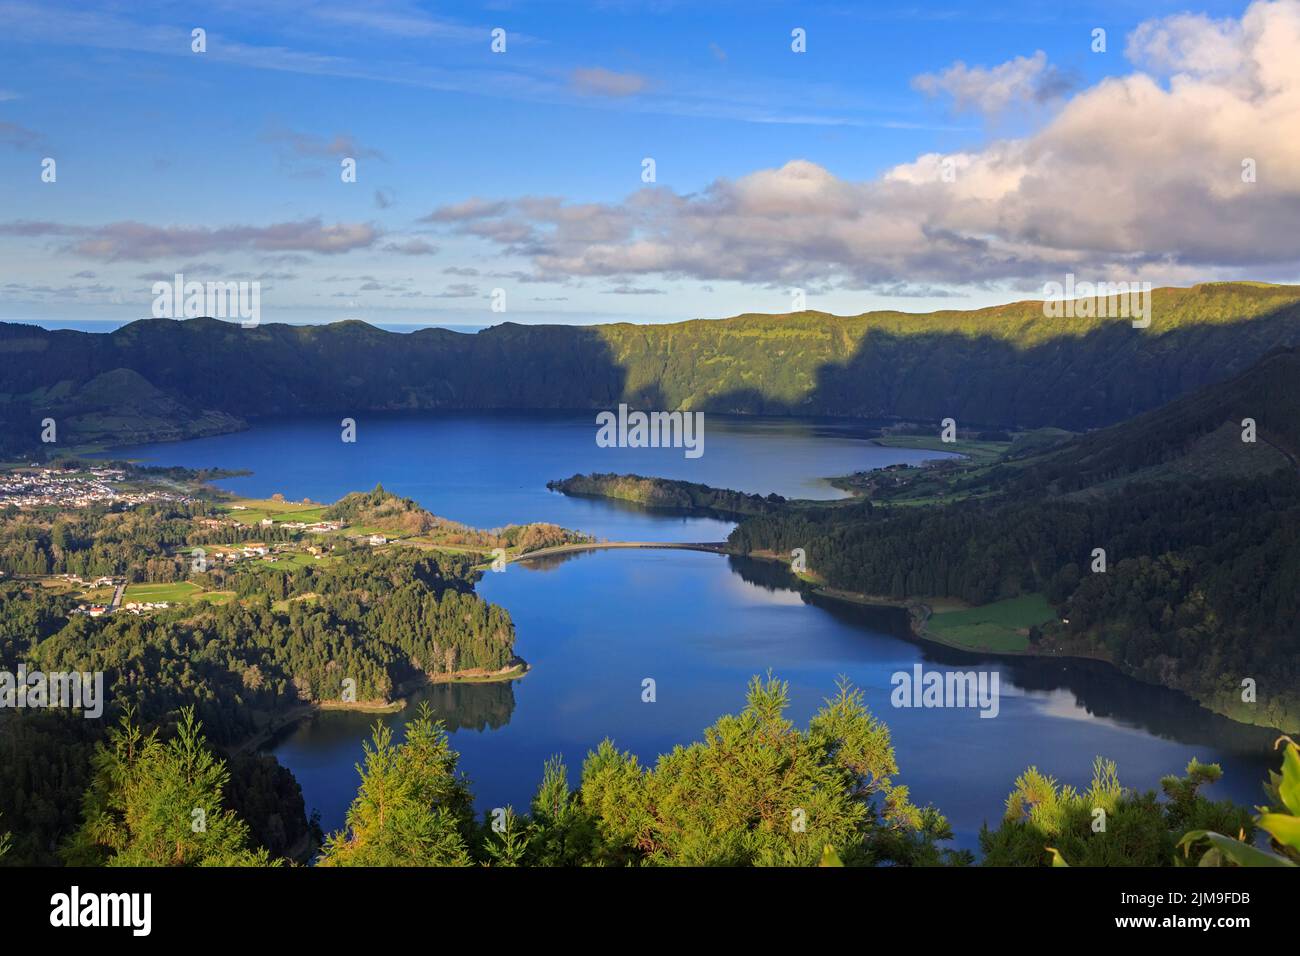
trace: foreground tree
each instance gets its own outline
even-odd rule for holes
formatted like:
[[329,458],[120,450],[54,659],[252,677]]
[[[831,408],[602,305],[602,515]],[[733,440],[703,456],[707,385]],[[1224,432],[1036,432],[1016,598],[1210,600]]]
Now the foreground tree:
[[1032,767],[1019,777],[1007,801],[1005,814],[997,830],[982,828],[980,842],[985,866],[1172,866],[1176,863],[1178,838],[1191,827],[1247,833],[1254,832],[1248,811],[1227,801],[1212,802],[1199,793],[1200,788],[1221,778],[1221,767],[1190,761],[1185,777],[1167,776],[1161,782],[1165,800],[1152,791],[1141,793],[1121,787],[1114,762],[1096,758],[1091,785],[1085,792],[1061,784]]
[[516,815],[512,807],[495,809],[488,814],[475,842],[481,862],[499,866],[579,866],[602,862],[602,848],[596,820],[583,804],[580,792],[569,787],[567,768],[558,755],[545,762],[542,780],[525,816]]
[[862,693],[842,681],[835,697],[813,716],[806,731],[797,730],[784,716],[790,702],[786,681],[751,679],[744,711],[723,717],[705,731],[705,740],[662,755],[653,769],[642,768],[634,755],[618,751],[608,739],[585,760],[580,797],[602,840],[597,855],[602,862],[662,865],[815,865],[840,859],[848,866],[878,863],[937,864],[953,857],[936,847],[936,841],[952,838],[949,826],[935,810],[912,806],[906,788],[892,783],[898,771],[888,729],[864,708]]
[[229,776],[225,764],[209,751],[192,707],[183,709],[175,737],[163,744],[154,730],[145,736],[129,708],[92,757],[93,777],[83,800],[83,823],[61,851],[68,865],[154,866],[275,866],[265,849],[251,849],[248,828],[231,809],[223,809],[223,792]]
[[456,771],[458,755],[451,747],[441,722],[433,721],[427,702],[406,726],[404,742],[394,745],[391,730],[378,722],[373,730],[373,742],[365,745],[365,764],[357,767],[362,783],[347,815],[345,829],[328,837],[318,864],[324,866],[458,866],[470,864],[469,838],[473,830],[473,814],[468,786]]

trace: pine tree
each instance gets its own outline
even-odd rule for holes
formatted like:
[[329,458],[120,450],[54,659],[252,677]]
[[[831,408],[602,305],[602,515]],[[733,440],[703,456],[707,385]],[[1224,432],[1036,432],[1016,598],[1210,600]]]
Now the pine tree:
[[789,703],[788,684],[770,677],[750,681],[746,708],[738,715],[726,715],[705,731],[705,739],[661,756],[653,769],[642,769],[634,755],[619,752],[608,739],[589,755],[583,769],[581,800],[599,828],[602,855],[611,861],[666,865],[819,865],[830,847],[848,866],[878,862],[937,863],[944,859],[933,843],[951,836],[945,821],[934,810],[912,806],[905,789],[891,782],[897,770],[888,729],[867,712],[860,692],[842,681],[838,693],[813,717],[807,731],[799,731],[784,715]]
[[329,866],[457,866],[470,864],[468,838],[473,828],[473,813],[468,788],[456,771],[458,755],[450,746],[442,722],[435,722],[426,702],[416,718],[406,725],[404,742],[394,745],[390,728],[376,722],[372,742],[365,745],[365,764],[357,767],[362,782],[347,815],[345,830],[329,835],[318,865]]
[[268,852],[251,849],[247,825],[223,805],[223,792],[229,776],[225,764],[208,750],[192,706],[182,710],[176,735],[164,745],[154,730],[145,736],[129,707],[92,758],[93,777],[83,800],[83,823],[61,852],[69,865],[154,866],[272,866]]
[[570,790],[565,764],[558,755],[545,762],[542,781],[532,801],[528,832],[528,863],[537,866],[558,866],[579,865],[590,860],[596,841],[595,824],[583,807],[578,794]]
[[499,826],[494,826],[493,814],[489,813],[485,824],[482,842],[483,853],[487,862],[493,865],[505,867],[517,867],[528,865],[528,847],[527,820],[520,817],[508,806],[500,810],[501,816]]

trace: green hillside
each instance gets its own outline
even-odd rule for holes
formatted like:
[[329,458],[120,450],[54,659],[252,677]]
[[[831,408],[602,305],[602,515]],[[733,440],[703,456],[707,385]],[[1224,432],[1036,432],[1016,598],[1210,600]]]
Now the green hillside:
[[[872,504],[800,509],[745,519],[728,539],[739,552],[784,553],[803,548],[810,569],[832,588],[904,601],[951,597],[978,606],[1043,594],[1056,613],[1051,622],[1025,631],[1024,648],[1040,653],[1103,657],[1136,677],[1177,688],[1235,719],[1290,730],[1300,729],[1300,474],[1288,453],[1295,445],[1300,399],[1300,351],[1271,353],[1248,372],[1121,425],[1084,435],[1031,457],[958,473],[950,487],[971,497],[948,504],[914,507]],[[971,627],[948,638],[994,648],[989,630]],[[1259,442],[1242,442],[1240,420],[1257,418]],[[1248,677],[1261,687],[1257,700],[1243,701],[1240,690]],[[988,623],[951,617],[941,626]]]
[[[1010,486],[1018,493],[1039,491],[1068,492],[1094,487],[1113,490],[1129,482],[1244,477],[1297,466],[1300,443],[1300,349],[1278,349],[1244,373],[1115,426],[1086,434],[1038,455],[991,469],[983,478],[990,487]],[[1246,420],[1253,422],[1255,442],[1243,441]]]
[[[1054,426],[1079,430],[1113,424],[1243,371],[1275,347],[1300,345],[1300,287],[1242,283],[1219,283],[1154,291],[1151,327],[1136,330],[1128,319],[1045,318],[1041,302],[1030,301],[965,312],[755,315],[663,325],[529,326],[506,323],[473,336],[433,328],[407,334],[389,333],[354,320],[321,327],[265,324],[251,330],[210,319],[139,321],[105,336],[0,323],[0,422],[11,445],[28,439],[43,414],[88,400],[97,376],[129,369],[181,407],[158,437],[173,437],[177,427],[207,430],[272,415],[418,409],[546,409],[609,408],[623,400],[644,408],[938,421],[953,416],[961,425]],[[102,422],[92,422],[83,435],[103,434]]]

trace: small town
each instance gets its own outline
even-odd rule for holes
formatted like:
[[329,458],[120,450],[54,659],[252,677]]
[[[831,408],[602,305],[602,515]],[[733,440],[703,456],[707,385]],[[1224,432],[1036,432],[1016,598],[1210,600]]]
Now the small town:
[[107,467],[94,467],[84,471],[72,472],[33,464],[26,469],[13,469],[0,474],[0,507],[12,505],[21,509],[51,507],[74,509],[113,503],[133,505],[150,502],[169,501],[191,502],[195,499],[185,495],[156,488],[122,488],[126,475],[122,469]]

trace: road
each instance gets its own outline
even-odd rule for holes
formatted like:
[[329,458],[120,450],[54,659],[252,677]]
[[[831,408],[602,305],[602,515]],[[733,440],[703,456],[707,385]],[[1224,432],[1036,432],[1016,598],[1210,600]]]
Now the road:
[[623,548],[668,549],[690,550],[722,554],[730,553],[726,542],[641,542],[622,541],[618,542],[599,542],[570,544],[551,547],[529,552],[522,555],[511,557],[509,562],[523,561],[546,556],[591,550]]

